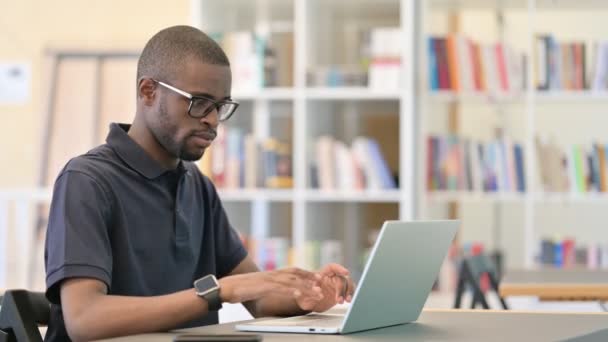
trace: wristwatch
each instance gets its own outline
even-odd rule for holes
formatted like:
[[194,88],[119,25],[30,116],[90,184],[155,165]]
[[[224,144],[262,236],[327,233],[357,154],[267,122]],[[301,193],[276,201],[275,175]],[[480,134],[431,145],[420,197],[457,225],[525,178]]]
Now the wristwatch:
[[199,279],[194,282],[194,288],[197,295],[203,298],[208,302],[208,311],[219,311],[222,307],[222,302],[220,296],[220,286],[215,276],[211,274],[203,277]]

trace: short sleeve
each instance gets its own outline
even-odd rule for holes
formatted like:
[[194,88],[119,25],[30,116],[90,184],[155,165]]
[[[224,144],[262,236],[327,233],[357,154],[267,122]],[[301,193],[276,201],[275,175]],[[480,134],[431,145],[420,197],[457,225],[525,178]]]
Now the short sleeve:
[[227,275],[232,271],[246,258],[247,252],[238,234],[229,222],[228,218],[220,199],[212,183],[207,179],[204,180],[211,196],[212,210],[214,229],[216,260],[216,267],[218,279]]
[[108,227],[109,223],[109,211],[110,205],[107,195],[96,181],[87,174],[77,171],[64,171],[58,178],[55,184],[51,205],[47,230],[45,249],[46,283],[47,287],[46,296],[53,303],[60,304],[59,291],[59,285],[63,279],[78,277],[94,278],[102,281],[110,288],[112,269],[112,254]]

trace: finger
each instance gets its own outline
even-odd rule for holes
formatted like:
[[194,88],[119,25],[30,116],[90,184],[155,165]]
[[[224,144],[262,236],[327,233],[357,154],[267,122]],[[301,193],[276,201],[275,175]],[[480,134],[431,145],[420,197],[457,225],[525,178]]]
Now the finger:
[[292,273],[283,273],[279,276],[274,278],[274,282],[279,286],[293,287],[298,288],[311,288],[318,285],[319,282],[315,279],[308,279],[300,277]]
[[294,268],[290,268],[286,269],[286,272],[301,279],[309,280],[314,281],[318,280],[318,276],[315,273],[303,270],[303,269],[292,267]]
[[304,298],[314,300],[318,300],[318,299],[323,297],[322,288],[318,286],[316,286],[309,282],[310,283],[302,286],[295,286],[294,288],[299,292],[301,297]]
[[324,297],[323,292],[321,288],[317,286],[313,286],[315,287],[312,287],[312,290],[309,295],[313,298],[317,300],[322,300]]
[[348,294],[348,284],[349,280],[348,280],[347,276],[339,275],[335,278],[340,280],[339,281],[339,290],[337,287],[336,289],[338,293],[337,295],[341,298],[345,298]]
[[344,266],[334,263],[330,263],[325,266],[321,269],[320,273],[327,276],[340,275],[349,275],[349,271]]
[[352,298],[352,297],[354,294],[356,287],[355,283],[353,281],[349,276],[348,279],[348,288],[347,292],[348,296]]

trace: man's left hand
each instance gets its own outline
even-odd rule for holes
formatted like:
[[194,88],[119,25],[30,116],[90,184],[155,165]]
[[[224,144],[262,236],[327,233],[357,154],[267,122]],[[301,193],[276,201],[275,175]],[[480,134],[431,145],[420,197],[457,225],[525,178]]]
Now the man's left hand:
[[321,300],[316,303],[312,310],[316,312],[324,312],[331,308],[337,304],[341,304],[345,302],[351,302],[355,290],[355,286],[349,275],[349,271],[344,267],[338,264],[328,264],[317,273],[321,276],[319,283],[323,296]]

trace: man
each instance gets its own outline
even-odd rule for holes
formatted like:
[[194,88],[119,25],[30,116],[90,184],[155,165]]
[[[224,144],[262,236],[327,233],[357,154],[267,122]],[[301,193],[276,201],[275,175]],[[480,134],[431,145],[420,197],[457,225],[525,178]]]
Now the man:
[[146,44],[138,62],[136,115],[132,125],[112,124],[105,144],[69,161],[56,180],[50,212],[45,253],[47,280],[47,296],[53,304],[46,340],[86,340],[217,323],[217,312],[222,302],[243,303],[254,316],[300,314],[311,311],[325,311],[337,303],[351,300],[354,287],[344,266],[332,264],[315,273],[294,268],[260,273],[231,227],[214,186],[190,161],[198,160],[215,137],[218,125],[232,115],[238,104],[230,100],[231,73],[227,57],[218,45],[201,31],[187,26],[175,26],[160,31]]

